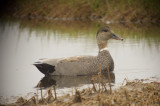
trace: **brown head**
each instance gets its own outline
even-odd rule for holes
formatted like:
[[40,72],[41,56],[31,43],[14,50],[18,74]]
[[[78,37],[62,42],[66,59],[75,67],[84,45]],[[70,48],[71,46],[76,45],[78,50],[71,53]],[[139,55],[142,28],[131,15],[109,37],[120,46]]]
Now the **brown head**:
[[99,49],[99,51],[102,49],[107,47],[107,43],[109,39],[123,40],[123,39],[117,36],[112,32],[108,26],[104,26],[102,27],[98,30],[96,38],[97,38],[97,42]]

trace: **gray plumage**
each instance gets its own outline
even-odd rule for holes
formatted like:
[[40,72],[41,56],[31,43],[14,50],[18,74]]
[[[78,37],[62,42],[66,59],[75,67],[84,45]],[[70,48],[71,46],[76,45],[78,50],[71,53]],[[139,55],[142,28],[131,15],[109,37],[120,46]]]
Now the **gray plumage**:
[[48,59],[40,60],[40,61],[35,63],[34,65],[44,74],[55,75],[67,75],[71,76],[82,75],[89,75],[96,74],[99,72],[100,66],[103,74],[104,73],[107,72],[107,64],[110,72],[114,70],[114,62],[108,50],[104,48],[108,47],[107,46],[107,41],[112,38],[119,40],[123,40],[122,39],[115,35],[113,33],[108,26],[103,26],[105,27],[102,27],[98,30],[96,38],[97,38],[97,43],[99,48],[99,52],[97,56],[81,56],[71,57],[59,59]]

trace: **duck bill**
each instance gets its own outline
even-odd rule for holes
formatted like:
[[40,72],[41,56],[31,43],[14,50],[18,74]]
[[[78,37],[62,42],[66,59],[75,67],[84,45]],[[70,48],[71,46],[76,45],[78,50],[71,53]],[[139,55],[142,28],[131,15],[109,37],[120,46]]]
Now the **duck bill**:
[[112,36],[113,40],[114,39],[123,41],[123,38],[121,38],[118,36],[114,34]]

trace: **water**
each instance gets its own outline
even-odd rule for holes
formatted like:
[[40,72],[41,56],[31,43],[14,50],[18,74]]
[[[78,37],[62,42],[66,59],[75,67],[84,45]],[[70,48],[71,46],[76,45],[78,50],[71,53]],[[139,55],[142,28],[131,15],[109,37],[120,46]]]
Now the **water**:
[[[97,29],[102,25],[101,23],[89,22],[59,22],[39,21],[23,20],[2,21],[1,19],[0,24],[0,102],[4,103],[8,102],[8,98],[15,98],[20,96],[24,96],[28,97],[31,92],[33,95],[36,90],[35,86],[36,86],[41,79],[44,80],[44,87],[50,86],[52,84],[57,83],[57,92],[62,93],[71,91],[72,87],[79,87],[83,86],[87,87],[90,82],[91,77],[87,76],[73,77],[57,77],[47,78],[41,73],[32,65],[35,62],[39,59],[44,58],[59,58],[80,55],[97,55],[98,50],[95,37]],[[130,80],[137,79],[142,79],[154,77],[160,77],[160,33],[159,26],[155,25],[127,25],[127,26],[116,24],[112,24],[112,28],[116,35],[117,35],[125,39],[123,42],[115,40],[109,40],[108,48],[114,60],[115,64],[115,69],[111,76],[112,76],[112,83],[117,84],[121,84],[126,77]]]

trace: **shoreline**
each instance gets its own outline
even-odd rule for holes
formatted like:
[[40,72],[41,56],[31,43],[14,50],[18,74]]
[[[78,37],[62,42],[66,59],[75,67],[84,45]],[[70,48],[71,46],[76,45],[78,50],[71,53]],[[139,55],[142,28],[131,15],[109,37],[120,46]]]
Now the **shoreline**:
[[101,18],[96,18],[94,19],[90,18],[86,18],[76,17],[78,18],[70,17],[56,17],[40,16],[20,16],[15,15],[11,16],[4,16],[0,17],[2,19],[15,19],[19,20],[17,19],[24,20],[29,20],[42,21],[40,20],[49,21],[58,21],[65,22],[80,21],[87,21],[94,22],[98,22],[106,24],[156,24],[160,25],[160,20],[155,20],[157,21],[153,20],[143,20],[139,19],[135,20],[113,20],[105,19],[105,17]]
[[[111,94],[108,86],[110,85],[106,85],[107,88],[106,90],[103,84],[102,86],[102,82],[97,84],[95,80],[93,81],[95,81],[91,88],[85,88],[81,90],[79,90],[76,88],[73,90],[72,95],[66,94],[62,96],[56,96],[56,88],[53,86],[49,88],[46,92],[40,90],[37,92],[41,93],[36,96],[32,96],[32,97],[28,99],[24,99],[23,97],[19,97],[16,102],[8,104],[0,104],[3,105],[9,106],[14,105],[38,105],[57,106],[66,105],[77,106],[84,105],[88,106],[93,105],[91,106],[102,105],[152,105],[160,105],[160,98],[159,100],[160,94],[160,84],[159,79],[157,80],[156,81],[151,78],[149,79],[142,79],[140,80],[136,79],[132,81],[127,81],[129,80],[125,79],[121,86],[117,88],[112,88],[112,92]],[[101,87],[99,89],[99,84],[100,84]],[[39,97],[39,99],[36,98]],[[125,81],[125,84],[123,84],[124,83]],[[46,95],[47,93],[47,97]]]

